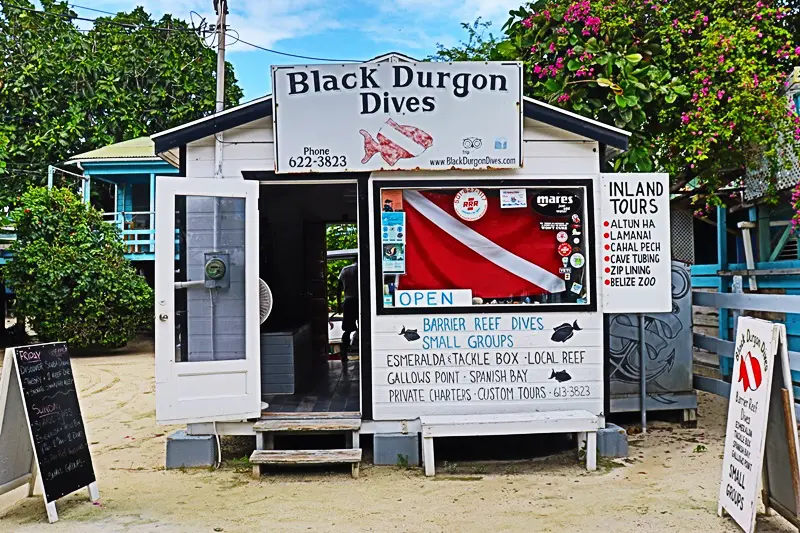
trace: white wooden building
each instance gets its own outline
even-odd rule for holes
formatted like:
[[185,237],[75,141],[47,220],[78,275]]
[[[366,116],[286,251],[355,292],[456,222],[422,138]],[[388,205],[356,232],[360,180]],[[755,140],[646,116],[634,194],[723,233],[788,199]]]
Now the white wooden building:
[[[475,171],[414,171],[283,174],[275,173],[272,95],[267,96],[152,136],[157,153],[178,152],[180,177],[160,177],[157,183],[156,288],[157,421],[188,424],[188,433],[257,435],[258,449],[252,462],[360,462],[359,434],[423,437],[427,471],[432,472],[433,436],[549,432],[586,433],[592,450],[594,431],[603,426],[607,403],[604,381],[603,311],[610,312],[611,281],[602,273],[609,255],[607,231],[598,221],[610,219],[601,209],[603,164],[613,153],[627,150],[629,133],[526,97],[521,101],[523,166],[515,169]],[[566,296],[516,293],[505,298],[480,297],[476,288],[463,303],[437,308],[401,305],[402,273],[392,278],[383,264],[382,207],[386,199],[398,198],[423,216],[431,201],[420,192],[446,195],[469,189],[484,191],[490,207],[503,194],[571,194],[578,205],[564,221],[550,226],[542,216],[536,230],[548,239],[547,250],[558,248],[563,268],[552,269]],[[355,223],[359,230],[359,344],[345,374],[337,361],[328,359],[325,228],[329,223]],[[323,451],[273,451],[274,435],[284,432],[339,431],[351,437],[343,449]],[[455,252],[432,238],[426,253],[405,243],[409,264]],[[260,278],[270,288],[272,309],[264,324],[259,324]],[[409,240],[423,234],[423,229],[408,212]],[[372,62],[408,62],[411,58],[391,53]],[[215,151],[221,143],[221,179],[215,179]],[[443,298],[441,290],[425,292],[423,298]],[[420,277],[435,276],[435,260]],[[224,276],[212,270],[224,264]]]

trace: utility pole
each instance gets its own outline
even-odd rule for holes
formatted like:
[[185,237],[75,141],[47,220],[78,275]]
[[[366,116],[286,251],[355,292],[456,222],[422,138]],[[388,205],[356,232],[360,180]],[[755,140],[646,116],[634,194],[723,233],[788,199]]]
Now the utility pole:
[[[216,95],[215,114],[224,111],[225,69],[225,36],[226,16],[228,13],[228,0],[214,0],[214,7],[218,16],[216,28],[217,38],[217,58],[216,81]],[[223,141],[222,143],[223,132],[217,132],[215,136],[215,178],[222,178]]]

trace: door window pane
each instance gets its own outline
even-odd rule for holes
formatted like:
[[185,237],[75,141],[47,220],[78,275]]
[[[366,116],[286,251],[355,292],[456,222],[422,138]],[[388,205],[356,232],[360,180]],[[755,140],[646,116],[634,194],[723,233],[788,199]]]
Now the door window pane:
[[245,289],[245,198],[222,198],[176,195],[176,238],[175,242],[176,270],[175,274],[176,324],[176,361],[197,361],[245,360],[246,318]]

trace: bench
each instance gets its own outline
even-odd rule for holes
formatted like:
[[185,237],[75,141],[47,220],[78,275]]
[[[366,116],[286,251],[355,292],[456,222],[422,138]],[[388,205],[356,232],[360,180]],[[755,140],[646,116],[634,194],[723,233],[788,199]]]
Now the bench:
[[596,438],[600,425],[600,417],[587,411],[575,410],[523,413],[464,415],[433,415],[420,417],[423,443],[422,448],[423,461],[426,477],[435,475],[433,439],[439,437],[483,436],[549,433],[577,433],[579,450],[585,440],[586,446],[586,466],[589,471],[596,471]]

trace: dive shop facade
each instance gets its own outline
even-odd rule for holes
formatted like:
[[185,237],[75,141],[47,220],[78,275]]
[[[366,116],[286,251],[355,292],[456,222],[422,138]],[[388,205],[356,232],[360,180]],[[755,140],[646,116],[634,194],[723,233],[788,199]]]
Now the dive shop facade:
[[[152,136],[156,153],[179,153],[179,175],[156,179],[156,342],[157,420],[188,425],[175,439],[208,439],[227,434],[255,436],[254,474],[265,464],[350,462],[356,475],[362,458],[360,436],[372,435],[375,463],[394,463],[400,454],[434,472],[433,444],[436,437],[538,433],[572,433],[588,450],[587,468],[594,468],[595,431],[603,427],[608,406],[604,313],[648,313],[671,311],[670,236],[667,176],[603,174],[603,162],[628,146],[629,133],[523,96],[521,63],[419,63],[395,53],[360,64],[274,66],[273,94]],[[345,318],[358,326],[350,351],[332,358],[328,333],[341,288],[332,289],[327,236],[333,227],[357,233],[357,288],[345,288]],[[341,449],[287,450],[282,434],[342,433]]]

